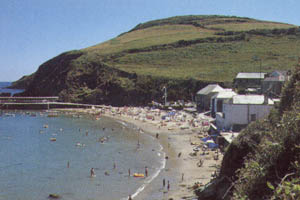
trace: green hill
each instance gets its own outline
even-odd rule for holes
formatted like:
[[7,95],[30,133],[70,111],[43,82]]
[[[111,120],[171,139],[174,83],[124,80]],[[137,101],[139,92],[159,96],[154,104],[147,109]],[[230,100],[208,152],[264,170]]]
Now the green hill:
[[[64,100],[99,103],[106,103],[117,95],[121,95],[123,100],[122,105],[132,101],[132,94],[141,99],[134,101],[144,103],[154,100],[161,99],[161,94],[158,89],[167,84],[170,94],[170,99],[185,99],[190,98],[190,93],[193,93],[210,82],[230,83],[238,72],[257,72],[261,69],[265,73],[276,69],[280,70],[291,69],[297,61],[300,48],[300,28],[289,24],[270,22],[232,16],[182,16],[152,21],[138,25],[131,30],[103,43],[83,49],[62,54],[44,63],[34,75],[34,79],[25,94],[30,95],[60,95]],[[114,90],[119,91],[115,94]]]
[[262,61],[262,71],[270,71],[274,69],[290,69],[295,63],[300,49],[298,40],[294,37],[288,34],[284,36],[276,31],[284,30],[297,27],[287,24],[261,21],[245,18],[218,16],[182,16],[148,22],[149,23],[140,24],[130,31],[106,42],[83,50],[88,53],[88,60],[101,55],[106,58],[105,61],[109,65],[125,71],[154,76],[162,76],[172,78],[193,78],[198,80],[227,81],[232,81],[237,72],[246,71],[259,71],[259,63],[253,57],[259,57]]

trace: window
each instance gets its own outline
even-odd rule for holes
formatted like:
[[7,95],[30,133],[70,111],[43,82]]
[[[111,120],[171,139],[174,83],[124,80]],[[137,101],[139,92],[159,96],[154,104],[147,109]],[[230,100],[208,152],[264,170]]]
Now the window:
[[251,114],[250,119],[251,117],[251,121],[256,121],[256,114]]
[[217,112],[223,112],[223,100],[218,100],[217,103]]

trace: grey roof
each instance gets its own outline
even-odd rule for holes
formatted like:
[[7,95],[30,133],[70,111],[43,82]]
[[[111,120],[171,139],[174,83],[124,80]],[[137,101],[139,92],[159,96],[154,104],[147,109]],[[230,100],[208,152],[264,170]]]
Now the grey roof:
[[[264,95],[237,95],[232,97],[232,104],[255,104],[259,105],[260,104],[264,104],[264,97],[265,99]],[[274,102],[270,99],[268,99],[268,104],[274,104]]]
[[247,73],[241,72],[237,74],[236,79],[263,79],[266,73],[261,73],[257,72]]
[[231,98],[236,95],[237,95],[234,91],[230,91],[226,90],[228,91],[224,90],[226,91],[221,91],[214,95],[212,98],[222,99],[226,99]]
[[207,95],[212,92],[217,92],[225,90],[220,86],[217,84],[211,84],[209,85],[208,85],[197,92],[197,95]]
[[283,76],[278,76],[276,77],[268,77],[263,80],[264,81],[273,81],[284,82],[285,81],[285,77]]
[[271,74],[278,73],[279,75],[286,76],[287,75],[287,71],[281,70],[276,70],[270,73]]
[[264,81],[285,81],[285,80],[287,76],[287,71],[281,71],[277,70],[275,71],[274,71],[266,75]]

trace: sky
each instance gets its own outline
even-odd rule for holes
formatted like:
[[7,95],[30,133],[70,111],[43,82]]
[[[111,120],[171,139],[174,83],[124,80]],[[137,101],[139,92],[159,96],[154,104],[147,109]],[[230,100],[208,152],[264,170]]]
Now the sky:
[[128,31],[138,24],[153,20],[175,16],[188,15],[223,15],[245,17],[263,20],[281,22],[297,25],[300,25],[300,0],[294,0],[193,0],[0,0],[0,81],[15,81],[25,75],[29,75],[37,70],[39,66],[48,60],[64,52],[72,50],[85,48],[105,41],[113,38],[124,32]]

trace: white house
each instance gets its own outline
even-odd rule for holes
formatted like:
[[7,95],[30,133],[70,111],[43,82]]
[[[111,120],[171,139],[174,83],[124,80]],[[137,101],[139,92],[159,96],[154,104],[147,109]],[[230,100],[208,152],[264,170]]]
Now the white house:
[[206,111],[210,109],[210,105],[211,97],[221,91],[224,91],[224,89],[220,86],[217,84],[210,84],[200,90],[196,93],[196,99],[197,109],[200,111]]
[[216,123],[219,130],[226,130],[239,129],[245,126],[251,122],[256,120],[261,119],[267,116],[274,105],[274,101],[270,99],[263,95],[236,95],[231,98],[223,103],[223,112],[216,112]]
[[223,102],[227,100],[232,98],[234,96],[238,94],[231,90],[233,89],[225,89],[222,91],[220,91],[211,98],[211,106],[210,104],[211,112],[212,116],[215,117],[215,114],[218,112],[223,112]]

